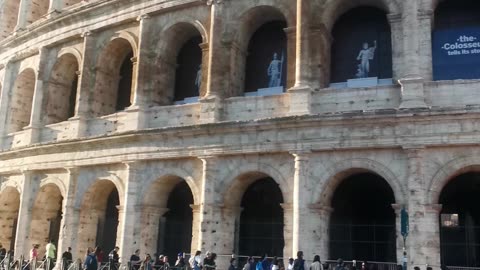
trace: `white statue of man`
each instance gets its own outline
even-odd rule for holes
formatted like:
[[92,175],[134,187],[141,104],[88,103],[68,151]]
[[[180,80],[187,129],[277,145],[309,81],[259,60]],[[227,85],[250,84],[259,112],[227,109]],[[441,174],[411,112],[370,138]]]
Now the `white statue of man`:
[[359,78],[364,78],[368,77],[370,69],[370,60],[373,60],[374,58],[375,51],[377,47],[377,42],[375,39],[373,47],[369,47],[369,45],[366,41],[363,45],[363,49],[359,52],[359,54],[356,59],[360,61],[360,62],[356,76]]
[[267,75],[269,76],[269,83],[268,87],[270,88],[273,87],[277,87],[281,85],[281,80],[283,60],[278,60],[278,56],[276,52],[275,54],[274,52],[273,59],[270,64],[267,71]]

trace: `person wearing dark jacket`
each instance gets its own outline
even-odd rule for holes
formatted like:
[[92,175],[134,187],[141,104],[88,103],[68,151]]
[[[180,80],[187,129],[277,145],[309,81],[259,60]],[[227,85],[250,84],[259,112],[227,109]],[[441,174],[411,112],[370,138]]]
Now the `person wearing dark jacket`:
[[98,266],[97,259],[95,253],[91,252],[86,252],[88,253],[85,259],[84,265],[84,269],[87,270],[98,270]]

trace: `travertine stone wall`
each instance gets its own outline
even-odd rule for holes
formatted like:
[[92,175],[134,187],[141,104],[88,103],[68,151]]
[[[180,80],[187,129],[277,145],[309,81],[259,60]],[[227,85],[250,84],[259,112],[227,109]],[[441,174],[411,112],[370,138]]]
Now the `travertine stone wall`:
[[[439,214],[439,194],[448,181],[461,172],[477,171],[480,163],[479,133],[480,101],[478,80],[432,81],[431,37],[433,13],[438,1],[430,0],[167,0],[51,0],[0,0],[0,233],[0,244],[10,246],[14,220],[18,217],[15,246],[16,256],[27,255],[32,243],[40,243],[42,248],[48,236],[48,221],[61,209],[62,215],[58,250],[60,254],[70,245],[77,259],[83,257],[86,248],[95,246],[98,219],[104,216],[108,194],[116,189],[120,198],[116,245],[120,246],[123,263],[137,247],[144,253],[155,253],[160,218],[167,212],[167,199],[175,184],[185,180],[194,197],[191,251],[209,250],[226,255],[235,252],[242,197],[249,185],[264,177],[271,177],[278,183],[283,197],[285,257],[293,256],[301,249],[310,261],[316,253],[327,259],[332,195],[342,180],[357,173],[370,172],[383,177],[394,191],[396,215],[404,205],[409,211],[411,234],[406,243],[410,266],[440,265]],[[391,26],[393,51],[393,85],[365,88],[329,89],[330,75],[331,30],[340,15],[358,6],[374,6],[384,11]],[[284,95],[245,97],[243,91],[249,38],[262,24],[273,20],[285,20],[288,47],[287,88]],[[197,35],[202,37],[202,84],[199,103],[173,106],[176,59],[179,50],[188,39]],[[129,52],[133,52],[132,106],[120,112],[115,111],[120,64]],[[397,228],[397,261],[401,262],[403,243]],[[78,80],[75,102],[70,104],[74,80]]]

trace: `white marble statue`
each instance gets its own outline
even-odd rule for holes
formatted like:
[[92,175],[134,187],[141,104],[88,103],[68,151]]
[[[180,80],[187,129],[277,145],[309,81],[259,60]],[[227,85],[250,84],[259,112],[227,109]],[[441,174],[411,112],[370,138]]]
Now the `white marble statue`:
[[269,76],[269,84],[268,86],[269,88],[282,86],[281,85],[283,68],[284,57],[282,53],[282,59],[280,60],[279,61],[277,53],[274,53],[273,58],[273,59],[270,64],[267,71],[267,75]]
[[358,68],[356,76],[358,78],[365,78],[369,77],[370,65],[370,60],[373,60],[374,58],[375,51],[377,47],[377,42],[375,39],[373,47],[369,47],[369,45],[367,42],[363,43],[363,48],[359,53],[356,59],[360,61],[360,63],[358,66]]

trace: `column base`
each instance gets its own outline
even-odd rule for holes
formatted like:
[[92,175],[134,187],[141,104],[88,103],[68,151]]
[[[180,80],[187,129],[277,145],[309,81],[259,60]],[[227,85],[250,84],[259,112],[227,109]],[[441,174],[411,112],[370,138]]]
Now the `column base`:
[[71,123],[71,128],[73,133],[72,137],[77,138],[79,138],[86,137],[88,132],[88,122],[86,117],[84,116],[76,116],[72,117],[67,120]]
[[288,93],[290,97],[290,115],[304,115],[311,114],[312,110],[311,106],[312,102],[312,88],[307,85],[298,85],[288,89]]
[[223,108],[222,99],[218,96],[208,96],[200,99],[199,102],[201,106],[200,120],[200,124],[213,123],[221,121],[222,117]]
[[429,108],[425,102],[424,87],[424,83],[423,85],[424,79],[421,77],[414,76],[410,77],[403,78],[398,81],[401,86],[401,103],[399,109],[423,108]]

